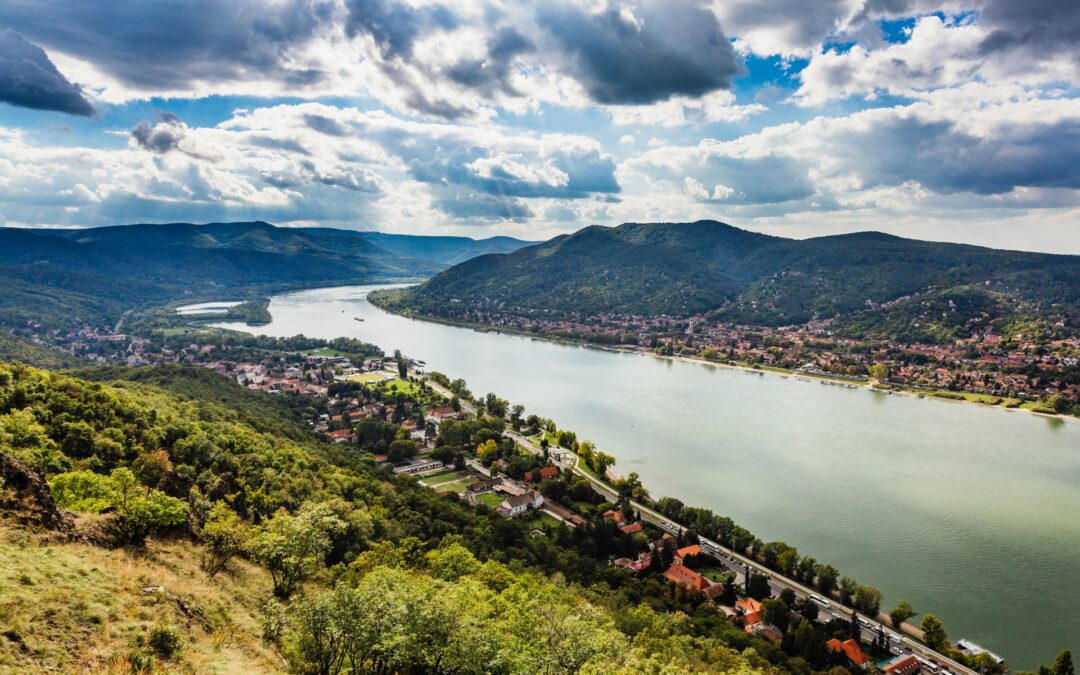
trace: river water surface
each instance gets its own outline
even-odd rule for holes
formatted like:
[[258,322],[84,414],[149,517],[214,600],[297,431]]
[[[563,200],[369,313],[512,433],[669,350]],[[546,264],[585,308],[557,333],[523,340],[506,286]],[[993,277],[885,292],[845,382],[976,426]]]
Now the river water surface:
[[[606,351],[412,320],[386,313],[364,300],[371,287],[346,287],[299,292],[271,299],[272,323],[254,330],[274,336],[355,337],[427,362],[427,368],[465,379],[474,394],[493,392],[559,424],[615,456],[619,473],[637,471],[654,496],[670,495],[729,516],[764,540],[782,540],[884,593],[886,609],[904,600],[943,619],[952,640],[967,637],[1003,655],[1015,670],[1051,661],[1061,647],[1080,650],[1080,423],[991,408],[805,382],[776,375]],[[243,325],[221,324],[239,330],[253,330]]]

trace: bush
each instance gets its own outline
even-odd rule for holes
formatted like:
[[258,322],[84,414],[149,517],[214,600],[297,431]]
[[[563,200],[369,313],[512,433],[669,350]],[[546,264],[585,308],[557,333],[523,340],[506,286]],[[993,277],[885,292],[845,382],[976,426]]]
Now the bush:
[[170,659],[174,656],[182,649],[184,641],[183,637],[176,628],[168,624],[158,624],[151,628],[148,640],[148,645],[156,654],[165,659]]

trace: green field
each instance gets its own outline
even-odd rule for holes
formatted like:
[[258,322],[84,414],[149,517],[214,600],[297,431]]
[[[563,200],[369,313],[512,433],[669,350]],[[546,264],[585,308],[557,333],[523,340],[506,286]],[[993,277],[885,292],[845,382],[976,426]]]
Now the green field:
[[319,348],[315,349],[306,350],[302,353],[310,354],[311,355],[332,358],[345,357],[346,353],[336,349],[330,348]]
[[548,513],[536,512],[529,518],[528,522],[540,529],[548,530],[553,528],[557,528],[561,523],[561,521]]
[[396,378],[383,384],[384,390],[388,392],[401,393],[411,397],[416,397],[420,392],[420,386],[416,383]]
[[699,566],[694,569],[696,571],[715,583],[722,582],[725,578],[731,574],[730,570],[721,566]]
[[420,481],[428,487],[440,492],[446,490],[461,494],[471,485],[476,482],[476,476],[467,472],[451,471],[423,477]]
[[368,384],[384,382],[387,374],[380,372],[371,372],[352,376],[348,379],[351,381],[364,383]]
[[488,492],[490,493],[484,493],[477,496],[478,501],[492,508],[494,508],[501,504],[504,498],[501,494]]

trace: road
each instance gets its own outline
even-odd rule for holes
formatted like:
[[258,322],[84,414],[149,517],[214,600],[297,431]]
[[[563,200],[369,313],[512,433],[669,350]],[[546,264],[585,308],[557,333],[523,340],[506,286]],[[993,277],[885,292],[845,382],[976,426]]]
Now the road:
[[[877,639],[879,629],[884,631],[894,654],[913,654],[926,664],[933,664],[939,674],[944,675],[949,672],[967,675],[977,675],[975,671],[934,651],[905,635],[860,613],[859,619],[862,630],[862,638],[868,642]],[[774,596],[778,596],[783,589],[791,589],[800,600],[806,600],[818,594],[813,590],[711,540],[699,536],[703,550],[736,574],[737,581],[743,580],[747,566],[754,572],[767,577]],[[588,479],[597,493],[614,502],[619,498],[616,491],[577,465],[577,457],[567,450],[564,459],[557,462],[560,466]],[[640,503],[631,501],[630,505],[638,513],[641,520],[677,536],[686,529]],[[825,623],[837,617],[850,623],[854,610],[830,599],[827,608],[819,604],[818,622]],[[508,431],[504,434],[529,452],[540,453],[540,449],[527,438],[513,431]]]
[[[933,650],[884,624],[860,614],[859,619],[864,641],[872,641],[877,638],[879,630],[884,631],[894,654],[914,654],[923,664],[941,675],[952,673],[967,675],[978,675],[975,671]],[[753,572],[767,577],[774,596],[786,589],[791,589],[801,601],[817,595],[815,591],[789,578],[785,577],[730,549],[705,538],[699,538],[704,551],[735,573],[737,579],[742,579],[748,567]],[[554,451],[553,461],[563,469],[571,471],[589,480],[594,490],[614,503],[618,498],[617,491],[578,466],[576,455],[564,448],[549,447],[549,452]],[[674,535],[682,534],[685,528],[638,502],[631,501],[630,506],[638,513],[641,520]],[[819,604],[818,622],[825,623],[836,617],[850,622],[855,610],[830,599],[827,608]],[[542,449],[525,436],[508,429],[503,433],[525,450],[535,454],[542,454]],[[448,398],[453,396],[452,392],[429,379],[425,382],[430,388]],[[475,407],[462,400],[461,407],[463,412],[475,415]]]

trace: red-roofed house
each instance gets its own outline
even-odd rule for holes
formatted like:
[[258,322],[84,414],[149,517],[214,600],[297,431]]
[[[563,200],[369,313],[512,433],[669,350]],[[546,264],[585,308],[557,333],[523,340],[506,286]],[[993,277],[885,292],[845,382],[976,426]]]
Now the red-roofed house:
[[761,621],[761,603],[753,598],[746,598],[736,600],[736,609],[741,611],[747,625],[752,625]]
[[431,411],[429,417],[437,421],[441,421],[445,419],[461,419],[461,413],[448,406],[437,408]]
[[852,639],[841,641],[836,638],[832,638],[825,645],[834,652],[843,653],[851,664],[864,669],[869,666],[870,660],[863,652],[859,643]]
[[920,671],[921,665],[919,661],[914,655],[908,654],[909,655],[899,656],[886,663],[882,668],[883,672],[889,675],[911,675]]
[[642,531],[642,526],[640,521],[621,526],[620,529],[623,532],[627,534],[634,534],[638,533]]
[[529,471],[524,474],[524,480],[531,482],[537,482],[558,476],[559,472],[558,468],[554,466],[546,466],[537,470]]
[[680,564],[673,564],[665,571],[663,576],[669,580],[689,589],[699,591],[704,591],[711,586],[711,582],[700,574]]
[[330,432],[331,440],[336,443],[341,443],[350,441],[352,437],[352,431],[348,429],[343,429]]
[[677,550],[674,555],[674,561],[682,565],[686,557],[700,555],[702,552],[700,546],[695,544],[696,545],[687,546]]
[[610,510],[604,512],[603,518],[612,520],[617,523],[623,523],[625,520],[625,516],[621,510],[610,509]]

